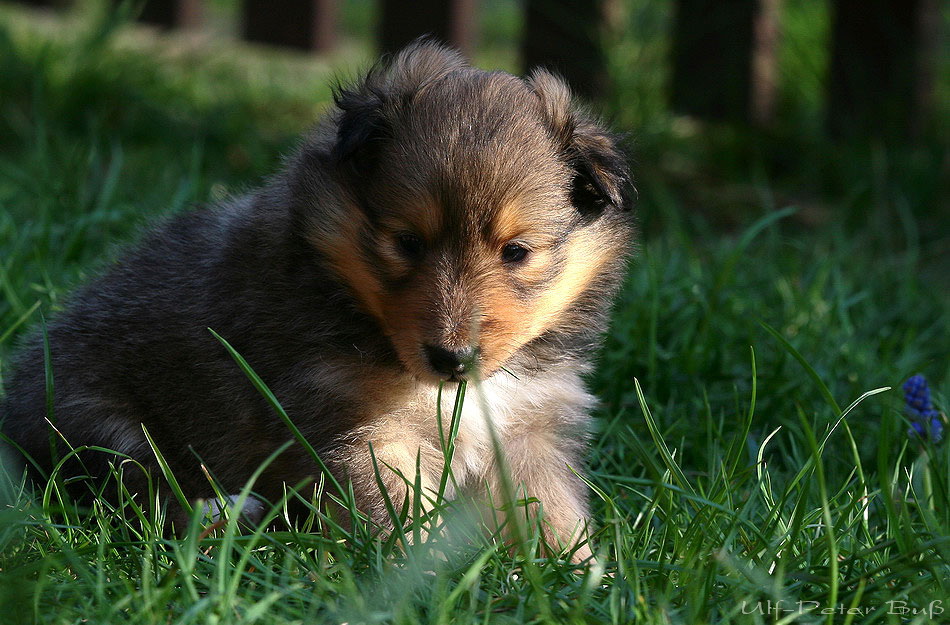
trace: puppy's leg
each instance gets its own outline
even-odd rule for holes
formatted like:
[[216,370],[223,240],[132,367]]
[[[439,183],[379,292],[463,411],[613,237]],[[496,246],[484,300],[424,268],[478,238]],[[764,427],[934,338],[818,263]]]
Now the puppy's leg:
[[[523,495],[539,500],[540,505],[527,508],[530,518],[536,519],[540,511],[540,520],[544,538],[553,550],[573,550],[571,560],[577,564],[589,559],[593,554],[587,541],[589,517],[586,485],[573,471],[583,472],[583,455],[585,444],[576,437],[570,438],[551,430],[525,428],[504,438],[503,444],[511,482],[515,489],[515,498],[520,499]],[[495,498],[500,492],[500,478],[497,472],[493,477]],[[514,510],[516,514],[524,511]]]
[[393,429],[375,429],[372,435],[359,442],[347,445],[345,459],[335,454],[342,461],[343,471],[351,480],[359,509],[370,515],[373,521],[382,527],[393,529],[394,521],[386,505],[384,495],[389,498],[396,512],[400,513],[404,504],[409,506],[407,510],[410,515],[415,508],[414,499],[417,495],[415,485],[418,473],[420,489],[418,494],[420,511],[425,512],[438,490],[440,473],[443,463],[441,452],[413,432]]

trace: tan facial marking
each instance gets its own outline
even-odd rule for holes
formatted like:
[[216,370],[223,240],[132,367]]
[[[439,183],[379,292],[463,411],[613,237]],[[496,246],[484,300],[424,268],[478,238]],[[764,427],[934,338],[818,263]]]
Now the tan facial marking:
[[491,236],[492,242],[499,245],[521,236],[532,228],[535,222],[524,208],[518,203],[510,202],[501,206],[493,216]]
[[[576,231],[567,242],[567,259],[562,271],[537,299],[529,302],[520,302],[504,289],[493,290],[485,299],[486,308],[490,313],[480,338],[486,356],[484,366],[485,373],[490,374],[507,360],[514,352],[558,323],[559,318],[584,292],[601,272],[609,258],[598,241],[598,234],[588,231]],[[544,270],[542,266],[534,271],[540,272]]]
[[370,313],[378,319],[383,320],[382,289],[377,278],[373,274],[360,252],[359,236],[361,231],[367,227],[361,211],[352,206],[349,211],[350,218],[337,223],[336,229],[330,233],[325,230],[311,231],[309,239],[316,248],[323,250],[329,259],[332,267],[343,279]]
[[443,224],[443,210],[436,202],[431,201],[420,204],[412,213],[409,217],[421,236],[430,241],[436,239],[442,230]]
[[537,283],[547,277],[552,255],[550,248],[546,248],[536,249],[532,248],[524,262],[511,270],[519,279],[531,284]]
[[417,235],[430,242],[438,239],[443,227],[443,211],[436,201],[429,200],[415,202],[407,207],[396,210],[382,218],[380,222],[381,228],[392,233],[409,232]]
[[485,297],[485,307],[487,314],[487,320],[480,329],[479,337],[484,359],[482,374],[487,376],[503,365],[508,358],[530,339],[526,335],[530,325],[531,310],[530,306],[515,299],[505,290],[499,289]]
[[552,254],[551,248],[555,245],[555,234],[541,227],[543,221],[538,209],[532,210],[526,201],[507,202],[496,212],[492,220],[492,231],[489,237],[489,244],[496,256],[500,256],[505,245],[514,242],[525,246],[530,251],[525,261],[509,267],[507,271],[511,272],[520,280],[530,283],[536,283],[546,277]]
[[588,230],[581,230],[574,233],[568,241],[567,261],[562,272],[555,281],[532,306],[532,323],[528,335],[533,339],[556,322],[557,318],[580,296],[600,273],[609,259],[602,246],[598,244],[597,234]]

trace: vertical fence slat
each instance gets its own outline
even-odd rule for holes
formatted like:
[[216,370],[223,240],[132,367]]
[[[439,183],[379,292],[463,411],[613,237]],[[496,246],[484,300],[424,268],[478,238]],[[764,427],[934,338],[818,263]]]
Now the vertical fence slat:
[[760,0],[759,9],[754,17],[753,26],[753,42],[751,74],[750,113],[751,121],[761,126],[767,126],[772,122],[775,114],[775,105],[778,83],[778,72],[777,55],[779,43],[779,20],[782,0]]
[[457,48],[469,57],[474,45],[476,0],[417,0],[411,4],[398,0],[380,0],[381,16],[378,34],[379,47],[382,53],[395,52],[419,36],[429,34],[441,41]]
[[923,0],[833,0],[831,57],[827,96],[828,100],[828,132],[838,138],[889,137],[898,139],[910,135],[920,124],[918,117],[924,107],[926,72],[921,72],[922,35],[927,34],[925,15],[928,3]]
[[576,93],[590,99],[602,96],[606,87],[606,62],[601,39],[609,0],[528,0],[525,9],[525,26],[521,51],[525,69],[541,66],[557,72],[565,78]]
[[245,39],[255,42],[278,45],[320,52],[328,52],[335,46],[337,29],[337,0],[244,0],[242,4],[242,32]]
[[138,19],[141,21],[166,28],[173,28],[178,27],[187,28],[194,27],[201,23],[203,15],[203,0],[148,0],[142,4]]
[[750,112],[753,27],[758,1],[742,0],[678,0],[673,26],[671,98],[674,110],[712,120],[748,121]]
[[314,7],[311,24],[313,35],[312,50],[321,53],[330,52],[336,48],[338,37],[338,0],[314,0]]

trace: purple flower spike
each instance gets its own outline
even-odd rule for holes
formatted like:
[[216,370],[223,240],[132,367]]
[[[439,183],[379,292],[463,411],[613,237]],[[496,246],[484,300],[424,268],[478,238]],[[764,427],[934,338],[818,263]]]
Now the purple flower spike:
[[927,411],[932,410],[929,387],[925,377],[921,374],[917,374],[908,379],[904,384],[903,387],[907,409],[913,416],[921,416]]
[[939,416],[935,416],[931,419],[930,426],[930,433],[932,438],[935,443],[941,441],[943,433],[943,424]]
[[929,389],[925,376],[918,374],[908,379],[903,386],[905,397],[906,411],[912,420],[912,428],[908,431],[908,435],[929,438],[935,443],[941,440],[943,432],[943,424],[938,413],[932,406]]

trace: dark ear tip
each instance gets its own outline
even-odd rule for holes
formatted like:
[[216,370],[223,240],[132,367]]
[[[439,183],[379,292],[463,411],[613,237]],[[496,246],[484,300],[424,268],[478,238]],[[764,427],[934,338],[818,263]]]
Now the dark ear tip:
[[[628,172],[618,178],[616,189],[611,195],[611,200],[613,205],[620,210],[627,212],[632,211],[635,203],[638,198],[638,191]],[[624,166],[626,173],[626,163]]]
[[635,204],[639,198],[639,192],[637,186],[630,180],[627,181],[624,187],[622,210],[626,212],[631,212],[633,209]]
[[599,126],[589,122],[579,126],[571,138],[569,163],[575,171],[575,180],[573,184],[572,197],[579,210],[589,213],[598,213],[608,206],[620,211],[630,211],[636,191],[631,182],[629,167],[625,151],[621,148],[619,138],[606,132]]
[[337,123],[336,143],[332,151],[334,158],[339,162],[355,159],[365,161],[371,160],[376,140],[387,138],[391,130],[387,120],[391,106],[403,102],[428,81],[436,79],[462,67],[467,67],[467,63],[460,53],[439,43],[432,36],[421,36],[400,51],[382,56],[359,80],[350,85],[338,80],[332,91],[334,102],[338,112]]

